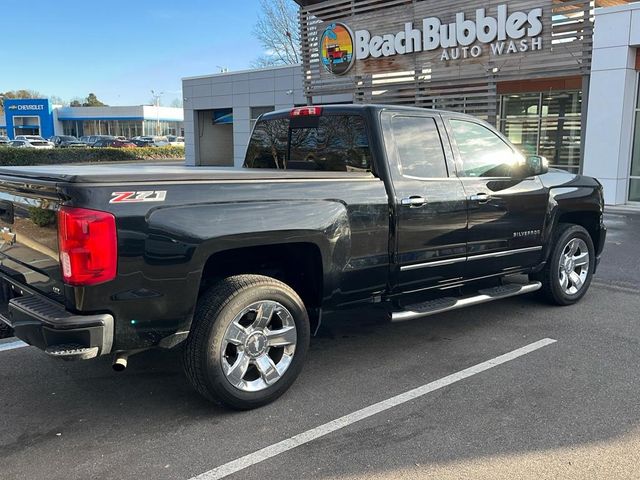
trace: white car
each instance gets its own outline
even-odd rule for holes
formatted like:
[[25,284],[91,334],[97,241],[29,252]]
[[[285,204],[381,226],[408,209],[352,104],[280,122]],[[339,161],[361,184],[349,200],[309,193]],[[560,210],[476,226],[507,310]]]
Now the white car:
[[17,139],[9,143],[9,146],[15,148],[25,148],[48,149],[52,149],[55,147],[49,142],[45,141],[33,140],[31,141],[27,140]]
[[170,135],[166,137],[169,143],[169,145],[174,146],[184,146],[185,144],[184,137]]
[[147,142],[151,143],[147,146],[160,147],[167,146],[170,144],[166,136],[142,136],[138,138],[141,141]]
[[54,148],[55,145],[51,142],[48,141],[41,136],[35,135],[20,135],[15,137],[15,141],[26,141],[30,143],[37,148]]

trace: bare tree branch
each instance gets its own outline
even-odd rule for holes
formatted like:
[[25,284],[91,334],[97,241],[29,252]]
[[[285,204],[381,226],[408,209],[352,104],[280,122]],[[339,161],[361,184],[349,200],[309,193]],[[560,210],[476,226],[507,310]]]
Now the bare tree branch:
[[260,42],[265,50],[264,54],[255,61],[253,65],[259,67],[278,65],[295,64],[299,63],[301,58],[300,47],[301,46],[297,7],[292,0],[260,0],[262,13],[254,27],[253,34]]

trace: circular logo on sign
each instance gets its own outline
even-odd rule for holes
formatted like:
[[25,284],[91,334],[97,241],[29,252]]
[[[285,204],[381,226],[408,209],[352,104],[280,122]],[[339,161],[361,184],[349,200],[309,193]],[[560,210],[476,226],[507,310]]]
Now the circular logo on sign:
[[347,73],[353,65],[355,59],[354,54],[354,47],[353,36],[349,28],[345,25],[341,23],[331,23],[325,30],[322,35],[320,42],[320,58],[325,69],[329,72],[335,75],[341,75]]

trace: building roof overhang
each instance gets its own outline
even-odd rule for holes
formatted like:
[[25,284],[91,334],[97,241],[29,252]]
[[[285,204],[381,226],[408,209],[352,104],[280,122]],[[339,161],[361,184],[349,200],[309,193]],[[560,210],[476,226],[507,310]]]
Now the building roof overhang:
[[[595,0],[596,7],[606,7],[622,5],[629,3],[634,0]],[[312,6],[324,2],[328,0],[294,0],[299,6],[304,7]],[[570,2],[572,0],[554,0],[554,3],[561,3],[569,1]]]

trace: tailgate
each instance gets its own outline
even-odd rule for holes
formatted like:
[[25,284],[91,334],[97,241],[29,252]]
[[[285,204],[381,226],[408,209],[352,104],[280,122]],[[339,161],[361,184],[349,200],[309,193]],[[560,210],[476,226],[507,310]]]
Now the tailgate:
[[56,213],[61,201],[54,184],[48,183],[38,184],[31,180],[8,179],[2,178],[0,182],[0,274],[13,280],[13,295],[21,295],[20,285],[26,286],[60,302],[64,302],[63,289],[58,254],[57,227]]

